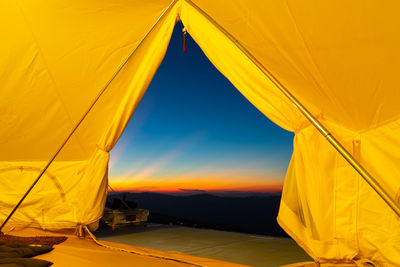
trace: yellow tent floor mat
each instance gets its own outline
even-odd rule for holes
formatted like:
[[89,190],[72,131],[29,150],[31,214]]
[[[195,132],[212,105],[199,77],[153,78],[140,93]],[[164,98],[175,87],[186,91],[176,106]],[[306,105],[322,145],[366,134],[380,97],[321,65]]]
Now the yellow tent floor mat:
[[309,261],[313,260],[290,238],[284,238],[215,230],[156,224],[150,223],[145,227],[131,227],[116,229],[101,229],[95,233],[99,239],[165,251],[169,251],[178,252],[194,256],[210,258],[218,260],[233,262],[246,265],[261,267],[274,267],[299,262]]
[[[116,266],[120,267],[143,266],[162,266],[168,267],[187,266],[234,267],[247,266],[217,260],[198,257],[178,253],[161,251],[153,249],[138,247],[130,245],[117,243],[106,241],[100,241],[109,246],[122,248],[139,252],[145,254],[151,254],[158,257],[145,256],[114,250],[102,247],[94,243],[87,234],[85,239],[78,238],[75,234],[73,230],[47,231],[33,228],[15,228],[4,232],[5,233],[18,236],[67,236],[68,238],[65,242],[54,246],[55,249],[49,253],[35,257],[36,258],[46,260],[53,262],[56,267],[84,266],[88,267],[95,266]],[[178,261],[166,259],[167,258],[172,258]]]

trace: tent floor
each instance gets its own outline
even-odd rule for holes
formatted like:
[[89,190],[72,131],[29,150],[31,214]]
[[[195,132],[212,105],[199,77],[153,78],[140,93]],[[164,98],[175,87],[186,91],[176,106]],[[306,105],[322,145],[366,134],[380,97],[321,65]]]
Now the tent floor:
[[6,233],[19,236],[67,236],[68,240],[58,245],[54,245],[55,249],[49,253],[35,257],[53,262],[55,266],[65,267],[76,266],[186,266],[245,266],[243,265],[274,267],[291,263],[310,260],[308,256],[300,249],[294,241],[288,238],[279,238],[221,231],[154,224],[150,224],[146,227],[133,227],[114,230],[106,229],[95,232],[96,237],[107,245],[136,251],[161,257],[172,258],[191,263],[190,264],[169,260],[123,252],[102,247],[96,244],[88,236],[83,240],[74,235],[74,230],[52,231],[47,231],[31,228],[16,228]]
[[130,245],[104,241],[106,245],[133,250],[142,253],[150,254],[162,257],[173,258],[178,260],[193,263],[190,264],[164,259],[118,251],[102,247],[94,243],[88,235],[85,239],[81,239],[74,235],[74,230],[66,230],[54,232],[31,228],[16,228],[11,231],[5,231],[5,233],[18,236],[59,236],[61,235],[69,237],[66,241],[58,245],[54,245],[55,249],[48,253],[35,257],[53,262],[55,267],[87,266],[85,267],[97,266],[116,266],[120,267],[143,266],[169,266],[173,267],[184,266],[191,266],[238,267],[242,265],[211,259],[204,258],[173,252],[168,252],[147,248],[143,248]]
[[172,226],[156,224],[148,224],[147,227],[136,227],[123,228],[114,230],[110,229],[103,229],[95,233],[98,239],[117,242],[143,247],[165,251],[172,251],[197,256],[238,263],[253,266],[259,266],[274,267],[297,262],[308,261],[312,260],[291,238],[280,238],[214,230]]

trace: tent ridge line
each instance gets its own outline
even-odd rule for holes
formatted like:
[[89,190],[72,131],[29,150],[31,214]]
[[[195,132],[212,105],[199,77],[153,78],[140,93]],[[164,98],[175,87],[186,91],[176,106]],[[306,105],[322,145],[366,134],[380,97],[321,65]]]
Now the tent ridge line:
[[328,141],[343,157],[361,176],[400,218],[400,205],[377,181],[343,146],[328,130],[324,125],[317,120],[312,114],[283,84],[266,68],[233,36],[226,30],[204,11],[190,0],[181,0],[186,2],[201,14],[222,33],[231,41],[235,44],[238,49],[251,61],[255,64],[260,71],[290,100],[311,123]]
[[57,150],[28,189],[7,217],[0,227],[0,235],[4,234],[2,230],[6,224],[35,186],[49,167],[65,146],[81,124],[98,101],[112,82],[132,57],[135,53],[141,46],[147,38],[153,31],[159,23],[172,8],[178,0],[173,0],[157,19],[150,29],[135,48],[122,63],[98,94],[93,101],[81,118],[77,123]]

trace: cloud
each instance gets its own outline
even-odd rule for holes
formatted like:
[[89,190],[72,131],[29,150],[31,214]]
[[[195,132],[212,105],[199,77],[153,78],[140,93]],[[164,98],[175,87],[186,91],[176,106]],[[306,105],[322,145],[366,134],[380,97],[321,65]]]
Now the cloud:
[[130,120],[128,125],[129,129],[125,130],[120,137],[115,147],[111,150],[110,155],[109,168],[112,169],[120,159],[124,153],[126,148],[128,147],[131,140],[135,139],[136,135],[138,134],[145,123],[149,117],[150,114],[154,107],[154,100],[150,102],[148,98],[147,103],[148,104],[141,107],[141,112],[137,114],[135,113]]
[[198,144],[205,134],[201,132],[197,132],[190,135],[180,142],[174,148],[152,162],[141,169],[137,170],[133,169],[127,171],[118,177],[113,177],[112,180],[116,182],[127,182],[131,181],[133,183],[151,178],[163,168],[172,162],[197,144]]
[[205,190],[195,189],[184,189],[180,188],[177,190],[182,191],[188,193],[207,193],[209,192]]

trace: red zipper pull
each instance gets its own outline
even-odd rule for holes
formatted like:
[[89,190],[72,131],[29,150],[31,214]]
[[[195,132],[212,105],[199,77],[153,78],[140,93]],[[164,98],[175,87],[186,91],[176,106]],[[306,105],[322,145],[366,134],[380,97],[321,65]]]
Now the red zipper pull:
[[187,31],[185,27],[182,29],[183,35],[183,51],[184,53],[188,50],[186,48],[187,42]]

